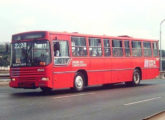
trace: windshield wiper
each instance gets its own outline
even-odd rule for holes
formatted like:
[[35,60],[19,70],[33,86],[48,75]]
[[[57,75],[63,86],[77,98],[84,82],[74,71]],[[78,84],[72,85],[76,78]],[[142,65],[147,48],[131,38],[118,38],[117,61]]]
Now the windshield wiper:
[[[33,47],[32,43],[29,42],[27,45],[26,58],[26,62],[27,64],[30,63],[32,64],[32,47]],[[28,48],[29,46],[29,50]]]

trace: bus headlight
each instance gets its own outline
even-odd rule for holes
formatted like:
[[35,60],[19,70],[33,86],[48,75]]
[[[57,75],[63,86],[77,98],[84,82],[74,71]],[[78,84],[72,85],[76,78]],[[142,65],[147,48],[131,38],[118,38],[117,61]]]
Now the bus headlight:
[[50,79],[47,77],[42,77],[41,80],[44,81],[48,81]]
[[11,78],[11,81],[15,81],[16,79],[15,78]]

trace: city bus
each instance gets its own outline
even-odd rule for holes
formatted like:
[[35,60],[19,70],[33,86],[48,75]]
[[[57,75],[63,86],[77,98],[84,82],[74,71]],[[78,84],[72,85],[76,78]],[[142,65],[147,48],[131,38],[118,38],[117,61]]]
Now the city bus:
[[152,79],[159,75],[159,57],[158,40],[135,38],[125,35],[121,36],[95,35],[85,34],[81,34],[76,32],[72,33],[64,32],[38,31],[32,31],[30,32],[25,32],[13,35],[11,44],[11,59],[10,76],[11,80],[9,86],[15,88],[25,88],[30,89],[41,88],[42,91],[50,91],[53,89],[74,88],[77,91],[82,91],[85,87],[89,86],[100,85],[105,85],[119,83],[125,83],[126,85],[130,85],[135,86],[139,85],[141,80]]

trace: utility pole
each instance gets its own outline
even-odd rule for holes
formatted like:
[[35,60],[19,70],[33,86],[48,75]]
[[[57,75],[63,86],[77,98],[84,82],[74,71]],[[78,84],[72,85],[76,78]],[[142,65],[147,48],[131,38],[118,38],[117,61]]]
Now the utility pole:
[[162,25],[165,20],[164,18],[160,23],[160,71],[162,71],[162,54],[161,41],[162,41],[161,38],[162,34],[161,36],[162,32],[161,29]]

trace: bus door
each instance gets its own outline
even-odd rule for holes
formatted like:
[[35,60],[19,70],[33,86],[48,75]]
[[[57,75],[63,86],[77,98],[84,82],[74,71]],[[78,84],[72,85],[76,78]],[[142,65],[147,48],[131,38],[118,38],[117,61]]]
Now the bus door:
[[69,41],[70,40],[66,39],[68,37],[62,38],[64,37],[60,37],[60,39],[54,40],[53,43],[53,83],[54,88],[59,88],[72,87],[73,85],[73,79],[74,73],[71,72],[71,66],[70,62],[71,60],[69,50]]

